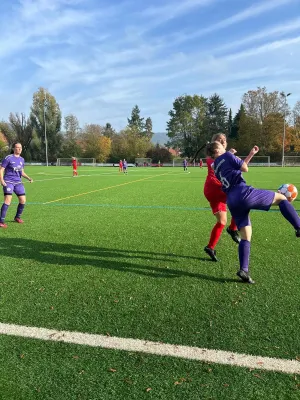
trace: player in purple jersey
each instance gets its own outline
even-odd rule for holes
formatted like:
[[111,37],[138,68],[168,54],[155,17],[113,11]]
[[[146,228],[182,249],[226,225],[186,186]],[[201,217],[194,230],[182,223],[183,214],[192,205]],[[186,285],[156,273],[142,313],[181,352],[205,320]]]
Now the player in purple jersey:
[[188,169],[187,166],[188,168],[188,163],[186,159],[183,160],[183,165],[184,171],[186,171],[187,173]]
[[226,151],[222,145],[218,142],[211,142],[207,147],[207,152],[214,160],[214,171],[216,176],[222,184],[222,190],[227,194],[227,204],[240,232],[241,240],[239,246],[239,256],[240,268],[237,274],[244,282],[250,283],[254,283],[249,274],[250,241],[251,243],[252,229],[249,214],[250,210],[254,209],[268,211],[272,205],[278,205],[281,213],[296,230],[296,236],[300,238],[300,219],[295,209],[288,201],[284,195],[267,190],[257,189],[251,186],[247,185],[241,173],[248,171],[248,164],[252,158],[259,150],[258,146],[254,146],[245,160],[242,160],[231,153]]
[[123,170],[124,174],[127,174],[127,170],[128,166],[126,159],[124,159],[123,162]]
[[18,223],[23,223],[21,216],[25,206],[26,201],[25,190],[24,186],[21,179],[23,177],[29,180],[30,184],[34,181],[24,172],[24,160],[21,156],[22,149],[22,145],[19,143],[15,143],[13,146],[13,154],[7,156],[2,162],[0,169],[0,182],[3,187],[4,197],[4,202],[1,208],[0,217],[0,228],[7,228],[7,224],[4,223],[5,219],[8,208],[11,203],[12,197],[13,192],[18,196],[19,202],[16,214],[14,220]]

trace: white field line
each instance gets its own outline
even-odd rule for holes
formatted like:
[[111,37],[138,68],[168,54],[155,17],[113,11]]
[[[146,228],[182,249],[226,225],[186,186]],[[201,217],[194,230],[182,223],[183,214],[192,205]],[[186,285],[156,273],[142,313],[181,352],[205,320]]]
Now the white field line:
[[289,360],[248,355],[225,351],[177,345],[167,344],[136,339],[122,338],[76,332],[60,331],[44,328],[30,327],[11,324],[0,323],[0,334],[49,341],[61,342],[117,350],[146,353],[156,355],[174,357],[233,366],[280,372],[291,374],[300,374],[300,362],[296,360]]

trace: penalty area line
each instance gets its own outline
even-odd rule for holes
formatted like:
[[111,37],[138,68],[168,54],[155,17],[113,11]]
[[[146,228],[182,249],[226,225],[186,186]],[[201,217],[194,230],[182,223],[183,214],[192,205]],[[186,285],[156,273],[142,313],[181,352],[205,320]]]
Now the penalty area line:
[[108,336],[78,332],[60,331],[43,328],[22,326],[13,324],[0,323],[0,334],[47,341],[62,342],[67,343],[108,349],[135,352],[140,352],[155,355],[173,357],[232,366],[256,369],[291,374],[300,374],[300,362],[296,360],[291,360],[249,355],[226,351],[186,346],[168,344],[137,339],[133,339]]

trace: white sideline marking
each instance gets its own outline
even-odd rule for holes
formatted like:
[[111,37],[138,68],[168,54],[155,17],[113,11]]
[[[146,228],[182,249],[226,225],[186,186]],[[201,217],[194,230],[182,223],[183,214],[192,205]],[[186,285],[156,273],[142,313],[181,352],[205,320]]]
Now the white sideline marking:
[[290,360],[247,355],[227,351],[215,350],[193,347],[167,344],[135,339],[123,338],[77,332],[60,331],[44,328],[30,327],[11,324],[0,323],[0,334],[50,341],[61,342],[98,347],[109,349],[147,353],[162,356],[176,357],[180,358],[227,365],[279,372],[291,374],[300,374],[300,362],[296,360]]

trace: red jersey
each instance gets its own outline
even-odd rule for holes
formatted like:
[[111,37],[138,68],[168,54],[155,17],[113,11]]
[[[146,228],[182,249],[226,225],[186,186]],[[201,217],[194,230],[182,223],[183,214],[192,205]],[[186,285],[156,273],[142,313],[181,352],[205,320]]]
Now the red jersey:
[[123,164],[121,160],[119,163],[119,167],[122,168],[123,166]]
[[76,169],[77,167],[77,160],[75,159],[73,159],[72,162],[73,169]]
[[212,158],[208,157],[206,158],[206,162],[208,170],[208,174],[205,182],[205,186],[216,186],[221,187],[221,182],[216,178],[212,165],[214,161]]

